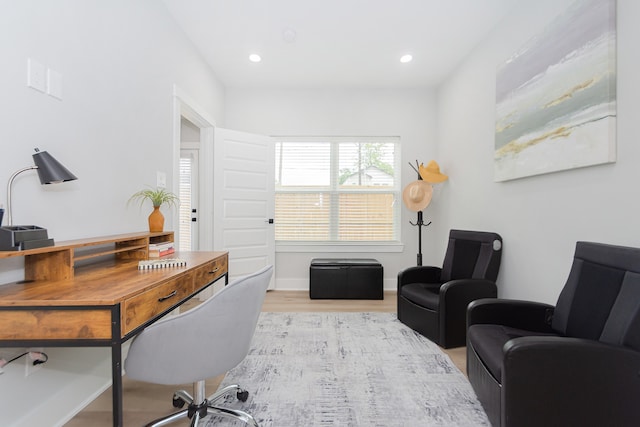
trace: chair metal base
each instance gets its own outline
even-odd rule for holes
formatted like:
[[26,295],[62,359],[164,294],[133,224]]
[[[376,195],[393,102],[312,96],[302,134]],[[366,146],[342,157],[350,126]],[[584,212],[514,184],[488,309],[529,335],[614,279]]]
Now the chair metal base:
[[230,385],[222,389],[205,399],[204,381],[199,381],[194,384],[194,398],[184,390],[175,391],[173,398],[173,405],[176,407],[183,407],[186,403],[187,408],[172,414],[155,420],[147,424],[146,427],[159,427],[171,424],[180,419],[187,418],[191,420],[190,427],[197,427],[202,419],[208,415],[214,415],[237,419],[252,427],[260,427],[255,419],[249,414],[243,411],[214,405],[213,403],[230,393],[235,392],[239,400],[245,401],[248,395],[248,393],[237,385]]

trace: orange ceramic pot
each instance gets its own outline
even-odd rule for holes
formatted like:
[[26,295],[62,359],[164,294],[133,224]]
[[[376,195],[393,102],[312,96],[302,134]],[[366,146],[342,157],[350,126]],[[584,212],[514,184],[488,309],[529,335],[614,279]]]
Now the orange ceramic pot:
[[149,228],[150,232],[162,232],[164,225],[164,216],[161,212],[159,207],[154,206],[154,211],[148,216]]

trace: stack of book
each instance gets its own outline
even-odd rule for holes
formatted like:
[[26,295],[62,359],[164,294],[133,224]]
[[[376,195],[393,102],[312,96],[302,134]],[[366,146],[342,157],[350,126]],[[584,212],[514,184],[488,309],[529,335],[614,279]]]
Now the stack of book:
[[173,254],[175,250],[174,242],[164,242],[160,243],[149,243],[149,249],[148,254],[149,258],[159,258],[166,255]]

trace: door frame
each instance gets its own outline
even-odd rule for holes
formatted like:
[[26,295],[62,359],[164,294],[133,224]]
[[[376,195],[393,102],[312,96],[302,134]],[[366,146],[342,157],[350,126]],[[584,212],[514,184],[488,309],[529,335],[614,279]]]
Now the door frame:
[[[204,109],[199,106],[189,95],[174,84],[173,91],[173,189],[179,188],[179,169],[181,142],[181,121],[183,117],[191,122],[200,129],[198,178],[199,182],[198,196],[200,205],[198,218],[199,222],[199,250],[213,250],[213,167],[213,150],[215,122]],[[173,216],[173,230],[179,230],[179,216]]]

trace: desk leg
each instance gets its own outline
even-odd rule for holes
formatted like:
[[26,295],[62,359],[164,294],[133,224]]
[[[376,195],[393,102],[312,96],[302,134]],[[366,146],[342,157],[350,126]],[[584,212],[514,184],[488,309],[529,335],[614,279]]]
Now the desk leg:
[[111,385],[113,405],[113,423],[114,427],[123,427],[122,406],[122,345],[118,343],[111,346]]
[[112,352],[111,356],[112,364],[112,414],[114,427],[120,427],[124,426],[123,419],[122,362],[122,343],[121,336],[120,313],[120,306],[116,305],[112,307],[112,335],[111,348]]
[[123,388],[122,379],[122,361],[121,344],[120,342],[112,344],[112,401],[113,407],[112,411],[113,415],[113,423],[114,427],[119,427],[123,426],[123,397],[122,386]]

